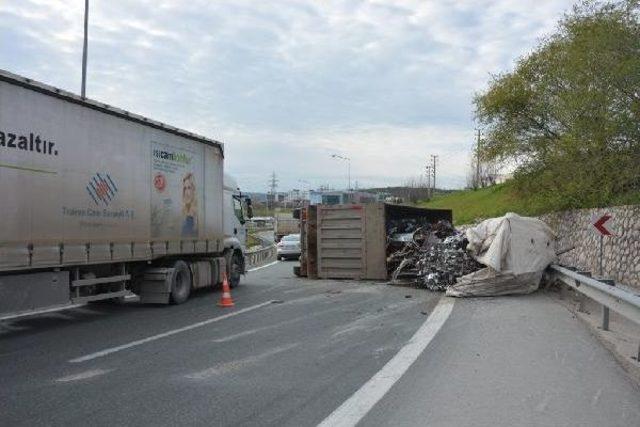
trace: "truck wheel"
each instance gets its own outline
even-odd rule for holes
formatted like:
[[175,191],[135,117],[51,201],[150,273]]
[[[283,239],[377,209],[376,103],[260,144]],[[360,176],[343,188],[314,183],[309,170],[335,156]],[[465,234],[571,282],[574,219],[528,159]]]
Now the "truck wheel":
[[183,261],[175,261],[174,267],[174,271],[171,277],[171,302],[176,305],[185,302],[189,297],[191,289],[191,274],[188,265]]
[[239,285],[241,277],[242,269],[242,257],[236,252],[234,252],[231,258],[229,270],[229,282],[230,288],[234,288]]

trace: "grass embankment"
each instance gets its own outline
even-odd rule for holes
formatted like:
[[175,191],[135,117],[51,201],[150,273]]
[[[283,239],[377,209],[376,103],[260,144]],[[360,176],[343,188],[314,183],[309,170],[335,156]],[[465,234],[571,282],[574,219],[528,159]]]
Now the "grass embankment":
[[513,211],[520,214],[530,214],[530,212],[522,202],[513,192],[510,186],[506,184],[501,184],[490,187],[476,190],[463,190],[448,194],[436,195],[431,201],[419,203],[421,206],[433,208],[453,209],[454,224],[462,224],[471,223],[478,219],[500,216],[508,212]]
[[[508,212],[513,212],[521,215],[534,216],[558,210],[566,209],[567,207],[559,206],[534,194],[527,195],[516,192],[512,181],[490,187],[476,190],[463,190],[445,194],[437,194],[431,201],[418,203],[420,206],[434,208],[452,209],[454,221],[456,225],[472,223],[477,220],[500,216]],[[609,201],[608,206],[640,203],[640,193],[634,192],[615,197]],[[587,208],[598,206],[581,206]]]
[[272,209],[268,209],[266,206],[263,205],[259,206],[253,206],[253,217],[267,217],[274,216],[274,214],[289,214],[293,212],[293,208],[283,208],[279,207],[274,210]]
[[259,238],[252,234],[248,234],[247,237],[247,241],[246,245],[248,249],[249,248],[255,246],[259,246],[261,245],[261,241]]

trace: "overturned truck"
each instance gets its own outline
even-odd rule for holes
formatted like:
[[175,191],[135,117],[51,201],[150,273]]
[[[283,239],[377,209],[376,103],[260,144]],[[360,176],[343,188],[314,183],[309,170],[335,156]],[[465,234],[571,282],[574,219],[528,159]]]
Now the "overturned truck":
[[381,203],[367,204],[339,205],[318,205],[306,206],[297,213],[301,222],[301,264],[295,273],[310,278],[388,280],[393,269],[388,264],[388,256],[395,242],[400,242],[418,230],[426,227],[430,228],[439,223],[452,224],[452,211],[447,209],[429,209]]
[[489,296],[530,293],[538,288],[545,268],[556,259],[555,234],[545,223],[536,218],[522,217],[511,212],[502,217],[486,220],[464,232],[457,230],[451,225],[452,215],[450,210],[425,209],[396,205],[375,204],[369,205],[309,206],[300,211],[302,256],[300,267],[296,267],[296,274],[310,278],[390,280],[391,284],[409,285],[436,291],[446,291],[447,295],[456,297]]

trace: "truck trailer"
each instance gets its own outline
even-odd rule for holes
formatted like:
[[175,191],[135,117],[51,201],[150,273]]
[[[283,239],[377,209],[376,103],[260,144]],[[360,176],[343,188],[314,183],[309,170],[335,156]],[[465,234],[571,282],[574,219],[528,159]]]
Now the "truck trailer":
[[307,205],[295,213],[301,223],[301,251],[300,266],[294,267],[294,274],[315,279],[387,280],[389,276],[387,258],[393,242],[394,234],[410,234],[418,228],[435,225],[440,221],[452,222],[453,218],[451,209],[435,209],[383,203],[371,203],[369,204],[320,205]]
[[285,236],[291,234],[296,234],[300,233],[300,223],[299,219],[294,218],[291,214],[275,214],[275,241],[278,242]]
[[0,70],[0,278],[0,316],[49,307],[103,300],[118,300],[131,293],[138,294],[142,303],[179,304],[187,300],[191,290],[219,284],[225,271],[232,286],[237,286],[245,269],[245,240],[244,215],[250,216],[250,200],[242,195],[233,179],[224,175],[224,152],[222,143],[7,72]]

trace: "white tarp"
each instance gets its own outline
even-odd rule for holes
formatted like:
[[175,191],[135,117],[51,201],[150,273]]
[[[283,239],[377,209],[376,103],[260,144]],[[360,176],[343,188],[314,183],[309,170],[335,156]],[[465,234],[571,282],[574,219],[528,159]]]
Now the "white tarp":
[[502,217],[489,219],[472,228],[467,229],[466,236],[469,242],[467,249],[478,262],[487,266],[487,268],[462,277],[446,291],[448,296],[492,296],[510,294],[523,294],[533,292],[538,288],[544,269],[556,259],[555,233],[542,221],[535,218],[523,217],[513,213],[509,213]]

